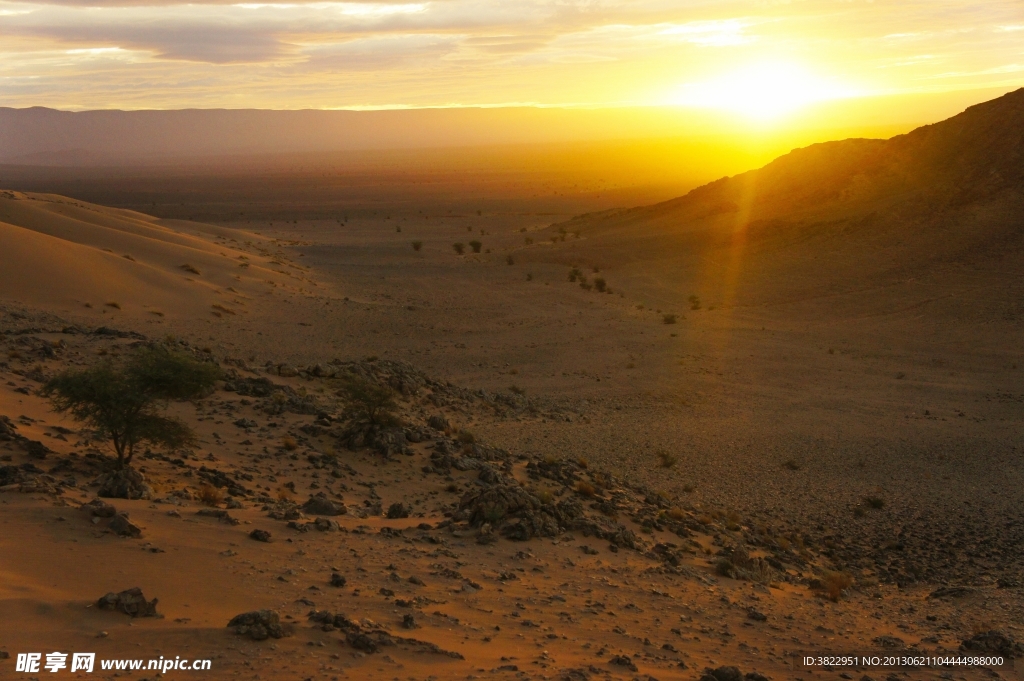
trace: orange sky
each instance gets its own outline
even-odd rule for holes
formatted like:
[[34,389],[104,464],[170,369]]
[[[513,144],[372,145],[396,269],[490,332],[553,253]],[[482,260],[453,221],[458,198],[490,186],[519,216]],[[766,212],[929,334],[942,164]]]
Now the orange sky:
[[[738,115],[755,126],[776,125],[824,101],[883,102],[889,94],[935,95],[920,102],[959,103],[972,97],[942,94],[978,90],[996,94],[1024,85],[1024,7],[1019,0],[793,0],[788,2],[625,0],[443,0],[423,2],[254,2],[158,0],[0,0],[0,105],[18,107],[39,105],[72,110],[110,108],[360,108],[527,105],[585,107],[666,105]],[[904,115],[884,102],[867,114]]]

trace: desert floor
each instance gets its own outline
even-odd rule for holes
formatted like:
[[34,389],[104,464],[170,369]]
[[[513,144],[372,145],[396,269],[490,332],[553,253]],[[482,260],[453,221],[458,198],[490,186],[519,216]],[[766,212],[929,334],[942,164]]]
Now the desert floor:
[[[233,211],[203,195],[156,220],[84,204],[57,208],[52,197],[11,193],[0,208],[11,239],[41,233],[100,253],[83,274],[66,267],[45,282],[24,273],[2,280],[0,408],[21,438],[42,442],[51,452],[36,460],[20,439],[0,443],[1,465],[34,464],[51,480],[0,490],[0,651],[0,675],[11,674],[17,652],[87,651],[108,657],[189,656],[214,660],[211,672],[167,672],[197,678],[699,678],[704,669],[730,665],[773,678],[984,678],[986,669],[804,669],[794,655],[954,650],[976,633],[998,629],[1020,639],[1024,469],[1021,462],[1024,358],[1010,326],[998,320],[957,322],[921,307],[943,283],[928,282],[898,305],[878,291],[790,300],[767,306],[691,306],[674,273],[631,253],[628,266],[576,261],[553,224],[625,199],[598,193],[570,200],[549,196],[494,200],[389,187],[335,206],[307,198],[291,208],[238,199]],[[146,456],[140,463],[159,500],[108,500],[143,530],[140,538],[120,537],[75,508],[93,498],[103,448],[34,393],[43,380],[64,368],[122,354],[140,337],[95,334],[102,326],[207,354],[247,379],[268,378],[336,415],[332,379],[272,369],[357,361],[384,376],[402,367],[459,388],[418,387],[402,395],[402,415],[421,429],[436,414],[485,445],[508,451],[502,470],[533,490],[579,500],[640,538],[634,549],[572,531],[522,542],[481,537],[478,524],[445,523],[477,483],[479,468],[424,474],[445,433],[435,431],[392,458],[343,448],[315,413],[267,413],[269,402],[222,390],[196,404],[172,407],[201,433],[201,447],[186,454]],[[302,502],[323,490],[349,507],[329,531],[300,531],[266,515],[277,503]],[[221,470],[246,489],[230,518],[197,516],[204,468]],[[256,642],[224,628],[231,616],[270,607],[295,628],[290,637]],[[395,643],[370,654],[306,617],[312,609],[343,614],[363,632],[389,632]],[[103,594],[137,586],[159,601],[160,618],[131,618],[90,607]],[[717,573],[716,564],[738,546],[781,563],[771,574],[737,580]],[[528,463],[571,461],[576,478],[600,482],[593,496],[550,476],[531,477]],[[832,601],[817,586],[830,570],[850,573],[854,584]],[[576,264],[607,281],[611,294],[582,289],[567,277]],[[396,501],[411,505],[411,518],[391,521],[380,514]],[[76,221],[46,231],[54,210]],[[270,543],[248,538],[253,528],[271,531]],[[347,577],[346,587],[329,586],[334,571]]]

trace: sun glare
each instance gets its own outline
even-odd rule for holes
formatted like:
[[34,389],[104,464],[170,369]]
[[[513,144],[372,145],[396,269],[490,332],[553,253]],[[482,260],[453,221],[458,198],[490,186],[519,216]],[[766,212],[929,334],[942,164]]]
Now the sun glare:
[[760,121],[772,121],[816,102],[851,97],[858,94],[854,89],[817,75],[797,64],[786,62],[762,62],[737,69],[707,80],[683,85],[674,103],[681,105],[730,111]]

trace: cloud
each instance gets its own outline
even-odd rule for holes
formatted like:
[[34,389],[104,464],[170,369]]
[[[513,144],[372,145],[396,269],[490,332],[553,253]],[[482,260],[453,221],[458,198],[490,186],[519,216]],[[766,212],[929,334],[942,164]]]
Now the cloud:
[[478,104],[513,101],[599,104],[656,102],[681,85],[770,59],[784,59],[886,91],[909,91],[940,80],[958,88],[1008,82],[1020,57],[1020,0],[944,0],[940,3],[879,0],[872,2],[725,0],[369,0],[342,2],[318,0],[188,0],[0,0],[0,105],[137,106],[268,106],[272,107]]

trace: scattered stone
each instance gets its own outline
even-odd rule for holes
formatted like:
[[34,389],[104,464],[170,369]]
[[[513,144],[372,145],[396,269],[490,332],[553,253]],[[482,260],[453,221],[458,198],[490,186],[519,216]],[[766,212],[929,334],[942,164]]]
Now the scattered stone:
[[874,643],[884,648],[901,648],[906,646],[904,640],[898,637],[887,635],[879,636],[872,639]]
[[135,587],[118,593],[109,593],[97,600],[97,606],[104,610],[112,610],[126,614],[132,617],[157,617],[156,606],[159,600],[155,598],[151,601],[147,601],[139,587]]
[[346,514],[347,510],[344,504],[340,504],[330,500],[322,491],[313,496],[301,507],[304,512],[311,515],[322,516],[337,516]]
[[106,518],[111,518],[116,514],[116,510],[114,506],[98,498],[79,507],[79,510],[84,512],[93,517]]
[[99,487],[97,495],[104,498],[140,499],[152,499],[152,490],[146,482],[143,474],[130,466],[122,469],[109,472],[100,476],[97,480]]
[[752,607],[747,609],[747,618],[754,621],[762,622],[767,620],[767,616],[756,609]]
[[249,538],[257,541],[264,542],[270,542],[271,536],[271,532],[259,529],[254,529],[248,534]]
[[975,592],[974,590],[968,587],[956,586],[950,587],[942,587],[930,593],[928,599],[958,598],[967,596]]
[[278,612],[271,610],[265,609],[244,613],[236,616],[230,620],[227,626],[234,629],[236,634],[250,638],[257,641],[273,638],[278,639],[292,634],[290,625],[282,625]]
[[962,641],[962,649],[982,653],[989,653],[1003,656],[1009,658],[1024,656],[1024,644],[1017,643],[1008,635],[998,630],[992,630],[985,632],[979,633],[970,638]]
[[201,509],[197,511],[196,515],[204,517],[211,517],[216,518],[222,522],[232,525],[239,525],[240,521],[229,514],[226,510],[220,509]]
[[123,512],[114,515],[108,525],[108,529],[120,536],[125,536],[133,538],[140,538],[142,535],[142,529],[130,521],[127,513]]
[[609,660],[609,664],[624,667],[634,672],[639,671],[632,659],[624,655],[618,655],[613,657]]
[[408,518],[411,512],[411,509],[401,502],[397,502],[390,505],[385,516],[389,519],[403,519]]
[[340,588],[346,586],[347,582],[347,578],[336,572],[331,574],[330,583],[331,586]]
[[411,614],[404,614],[401,626],[407,629],[413,629],[417,628],[414,616]]

